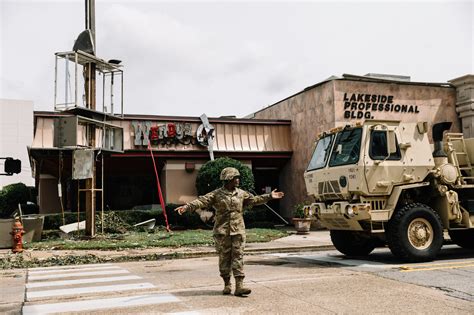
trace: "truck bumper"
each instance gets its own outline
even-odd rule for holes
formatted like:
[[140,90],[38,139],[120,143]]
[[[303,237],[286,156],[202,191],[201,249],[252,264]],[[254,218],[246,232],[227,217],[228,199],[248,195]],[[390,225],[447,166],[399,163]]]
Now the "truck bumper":
[[327,206],[323,203],[314,203],[311,205],[316,217],[320,220],[322,225],[328,229],[333,230],[349,230],[360,231],[364,230],[358,221],[370,221],[371,217],[370,212],[370,205],[363,203],[335,202],[331,205]]

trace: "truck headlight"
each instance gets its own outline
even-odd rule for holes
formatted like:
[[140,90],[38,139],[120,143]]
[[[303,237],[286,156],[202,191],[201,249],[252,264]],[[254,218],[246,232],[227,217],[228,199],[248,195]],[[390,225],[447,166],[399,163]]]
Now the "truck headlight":
[[313,209],[314,213],[314,215],[318,216],[319,214],[320,216],[321,210],[320,212],[320,207],[317,205],[315,205]]
[[351,205],[347,205],[345,209],[346,214],[350,217],[354,217],[355,214],[352,206]]

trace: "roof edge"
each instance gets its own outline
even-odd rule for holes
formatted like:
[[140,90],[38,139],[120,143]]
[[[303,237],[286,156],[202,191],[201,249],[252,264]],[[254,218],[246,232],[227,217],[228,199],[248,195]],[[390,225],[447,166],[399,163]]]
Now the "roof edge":
[[[117,117],[117,120],[147,120],[168,121],[191,122],[201,122],[201,119],[199,117],[189,116],[175,116],[157,115],[135,114],[124,114],[123,118],[121,117]],[[236,124],[240,123],[257,124],[272,124],[291,125],[291,120],[275,119],[260,119],[238,118],[231,118],[227,117],[223,118],[217,117],[209,117],[209,122]],[[34,117],[60,117],[71,116],[71,113],[62,112],[46,111],[34,111]]]
[[404,85],[416,85],[437,87],[452,88],[456,87],[452,83],[448,82],[442,83],[418,82],[408,81],[394,80],[379,78],[356,75],[348,74],[343,74],[342,77],[331,76],[327,79],[313,85],[309,86],[298,92],[283,99],[265,107],[244,117],[254,117],[256,114],[276,105],[302,93],[308,91],[324,84],[330,82],[338,80],[353,81],[360,81],[376,83],[394,83]]

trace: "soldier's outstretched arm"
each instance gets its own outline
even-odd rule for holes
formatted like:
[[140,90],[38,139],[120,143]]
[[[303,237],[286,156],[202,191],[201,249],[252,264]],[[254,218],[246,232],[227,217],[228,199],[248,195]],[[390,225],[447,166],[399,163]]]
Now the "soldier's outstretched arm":
[[245,206],[252,206],[264,204],[273,199],[279,199],[283,198],[284,194],[283,192],[279,192],[278,193],[276,189],[269,194],[264,194],[255,196],[250,193],[247,192],[244,203],[245,203]]
[[200,196],[196,199],[186,204],[175,209],[174,211],[177,211],[180,215],[187,211],[195,211],[196,209],[205,208],[209,208],[214,203],[215,195],[215,191],[214,191],[202,196]]

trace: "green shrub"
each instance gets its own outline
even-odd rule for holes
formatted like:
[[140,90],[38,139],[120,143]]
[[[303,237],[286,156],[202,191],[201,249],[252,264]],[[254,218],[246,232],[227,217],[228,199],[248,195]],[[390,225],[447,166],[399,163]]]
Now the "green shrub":
[[[61,213],[56,213],[52,214],[45,214],[44,217],[44,224],[43,229],[46,230],[58,230],[60,226],[64,225],[63,224],[62,215]],[[65,212],[64,216],[65,218],[65,224],[69,224],[78,222],[78,217],[77,212]],[[83,212],[79,213],[79,221],[81,221],[85,220],[85,214],[86,213]]]
[[30,191],[31,189],[22,183],[15,183],[3,187],[3,188],[0,192],[0,218],[8,218],[12,213],[12,212],[18,208],[18,204],[26,204],[27,201],[33,201],[33,197]]
[[202,166],[197,175],[196,182],[196,187],[199,195],[203,195],[216,189],[222,186],[222,182],[219,178],[222,170],[227,167],[235,167],[240,173],[240,188],[247,191],[254,191],[254,178],[251,169],[246,166],[239,161],[225,157],[209,161]]

